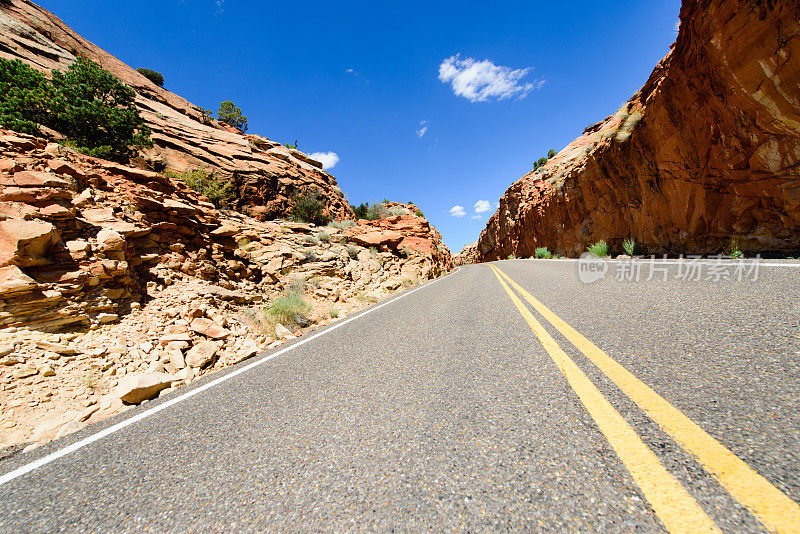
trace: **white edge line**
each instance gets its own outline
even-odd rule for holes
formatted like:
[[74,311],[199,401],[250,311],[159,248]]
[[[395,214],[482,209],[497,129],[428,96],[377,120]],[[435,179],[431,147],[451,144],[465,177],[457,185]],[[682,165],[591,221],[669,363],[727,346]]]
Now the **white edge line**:
[[[652,261],[645,259],[635,260],[646,264],[687,264],[691,262],[699,262],[703,263],[716,262],[719,260],[706,258],[697,260],[685,259],[684,260],[676,259],[658,260]],[[574,258],[518,258],[513,260],[502,259],[489,262],[484,262],[488,264],[497,261],[532,261],[541,262],[545,261],[566,262],[577,262],[581,260]],[[773,262],[763,259],[758,262],[758,267],[789,267],[800,268],[800,262],[794,263],[785,263]],[[722,265],[735,265],[739,263],[749,264],[754,262],[754,258],[744,258],[741,260],[723,260]],[[616,259],[604,259],[601,261],[610,262],[627,262],[632,260]]]
[[272,359],[330,332],[386,306],[450,276],[460,271],[461,266],[450,273],[402,294],[388,301],[368,309],[362,313],[344,320],[299,341],[274,353],[207,383],[201,386],[125,420],[63,448],[0,476],[0,486],[91,444],[172,406],[230,379],[265,363]]

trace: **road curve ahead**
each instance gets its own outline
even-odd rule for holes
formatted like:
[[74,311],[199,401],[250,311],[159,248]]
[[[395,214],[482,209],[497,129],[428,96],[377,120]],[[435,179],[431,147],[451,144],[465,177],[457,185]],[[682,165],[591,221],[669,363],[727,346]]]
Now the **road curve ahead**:
[[672,261],[658,266],[655,277],[609,262],[590,285],[576,261],[513,260],[464,267],[451,275],[388,300],[293,343],[29,453],[0,462],[0,532],[100,531],[109,532],[217,531],[410,531],[797,532],[800,524],[800,264],[761,265],[758,272],[720,276],[710,265],[698,276]]

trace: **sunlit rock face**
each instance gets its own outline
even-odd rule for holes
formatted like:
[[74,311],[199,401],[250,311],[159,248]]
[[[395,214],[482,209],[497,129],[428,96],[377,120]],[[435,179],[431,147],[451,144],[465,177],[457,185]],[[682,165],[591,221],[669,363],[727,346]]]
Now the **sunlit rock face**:
[[633,237],[645,252],[712,253],[728,251],[733,238],[745,252],[800,250],[800,15],[800,5],[796,1],[714,0],[685,0],[681,9],[679,35],[670,52],[656,67],[645,85],[619,111],[588,129],[540,169],[527,174],[506,191],[478,242],[477,253],[479,260],[532,256],[536,247],[545,246],[557,254],[580,255],[587,245],[603,238],[618,252],[624,239]]

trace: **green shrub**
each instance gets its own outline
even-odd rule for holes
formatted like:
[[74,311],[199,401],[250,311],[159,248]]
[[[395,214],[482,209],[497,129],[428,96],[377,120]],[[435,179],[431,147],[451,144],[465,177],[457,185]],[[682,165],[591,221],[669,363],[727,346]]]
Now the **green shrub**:
[[507,259],[512,260],[516,259],[516,256],[514,254],[510,254]]
[[305,235],[303,239],[304,243],[312,245],[317,245],[319,242],[317,238],[313,236],[309,235]]
[[540,158],[534,162],[534,166],[533,170],[535,171],[542,167],[546,164],[548,160],[555,156],[556,153],[554,149],[550,149],[547,154],[547,155]]
[[357,219],[374,220],[385,218],[389,216],[389,211],[383,203],[374,202],[370,204],[366,203],[362,203],[358,205],[350,205]]
[[587,250],[592,254],[599,257],[605,257],[609,255],[609,248],[607,244],[603,239],[589,246]]
[[731,238],[729,256],[735,259],[739,259],[743,257],[743,253],[739,247],[738,241],[735,236]]
[[552,254],[547,247],[539,247],[535,249],[535,258],[542,259],[547,259],[552,258]]
[[205,196],[218,208],[228,204],[235,196],[235,191],[232,183],[227,179],[218,177],[212,173],[204,169],[193,169],[182,173],[171,171],[164,172],[165,176],[183,181],[188,186],[195,191]]
[[43,75],[17,60],[11,61],[0,59],[0,124],[14,130],[37,135],[41,134],[39,126],[46,126],[64,135],[67,144],[88,155],[120,161],[127,161],[137,147],[151,147],[150,133],[134,104],[135,92],[110,73],[102,69],[97,63],[79,58],[64,72],[52,70],[52,80],[48,81]]
[[318,234],[317,232],[316,238],[320,241],[318,242],[326,243],[330,243],[331,238],[329,233],[322,231],[321,230]]
[[218,111],[218,119],[244,132],[247,130],[247,117],[243,115],[241,109],[235,106],[235,104],[231,101],[222,101]]
[[287,148],[298,150],[298,148],[299,144],[297,138],[294,143],[295,144],[288,143],[288,142],[283,145]]
[[10,60],[0,59],[0,126],[16,131],[33,135],[41,135],[39,125],[47,123],[54,95],[53,89],[46,77],[38,71],[19,60]]
[[423,212],[419,209],[418,209],[413,213],[418,217],[424,217],[424,216]]
[[338,318],[339,314],[339,310],[335,308],[331,307],[329,310],[329,314],[331,318]]
[[316,188],[311,188],[295,192],[292,197],[292,219],[298,222],[303,222],[312,223],[318,226],[325,226],[331,219],[325,206],[322,194]]
[[55,93],[47,125],[77,144],[82,152],[98,157],[123,161],[129,159],[134,148],[153,146],[149,138],[150,133],[134,104],[135,92],[110,73],[94,62],[79,57],[64,73],[53,70],[51,83]]
[[164,82],[164,78],[163,74],[148,68],[140,67],[135,70],[147,78],[157,86],[163,87]]
[[351,220],[345,220],[341,221],[331,221],[328,225],[328,226],[339,229],[343,229],[349,227],[356,226],[355,222]]
[[633,257],[636,250],[636,243],[634,239],[630,238],[624,240],[622,246],[626,254]]
[[267,307],[266,312],[269,317],[276,322],[286,326],[297,324],[298,316],[308,312],[312,309],[311,305],[305,300],[302,292],[293,289],[289,289],[280,296],[272,300]]
[[352,245],[348,245],[347,248],[348,256],[352,259],[357,259],[360,249],[359,247]]
[[394,216],[405,215],[406,211],[402,208],[398,207],[395,207],[388,209],[388,216]]
[[199,110],[201,114],[201,121],[203,124],[210,125],[213,117],[213,110],[201,108]]

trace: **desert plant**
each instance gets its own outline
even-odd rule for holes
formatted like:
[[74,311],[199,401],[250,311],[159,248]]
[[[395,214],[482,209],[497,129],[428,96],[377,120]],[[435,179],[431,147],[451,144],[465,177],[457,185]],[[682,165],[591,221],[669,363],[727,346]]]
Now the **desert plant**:
[[398,207],[395,207],[388,209],[388,216],[392,216],[405,215],[406,211],[402,208]]
[[600,240],[588,247],[588,252],[596,256],[601,257],[607,257],[609,254],[609,248],[607,244],[604,240]]
[[303,239],[304,243],[312,245],[317,245],[319,242],[317,238],[311,235],[305,235]]
[[316,254],[313,250],[306,250],[308,251],[304,251],[304,257],[305,261],[314,262],[318,261],[318,258]]
[[201,121],[202,123],[207,125],[211,124],[211,121],[213,117],[213,110],[201,108],[199,108],[199,110],[201,114]]
[[352,245],[348,245],[347,248],[348,256],[352,259],[357,259],[360,249],[359,247]]
[[135,92],[113,75],[94,62],[79,57],[65,72],[53,70],[51,83],[54,91],[54,97],[46,125],[59,132],[79,146],[81,151],[93,156],[122,161],[126,161],[137,147],[151,147],[150,132],[134,104]]
[[218,111],[218,119],[244,132],[248,129],[247,121],[247,117],[243,115],[241,109],[235,106],[235,104],[231,101],[222,101]]
[[136,69],[136,70],[156,85],[163,87],[164,82],[164,78],[163,74],[148,68],[141,67]]
[[286,326],[297,324],[298,316],[308,312],[312,309],[311,305],[305,300],[302,292],[290,288],[280,296],[271,300],[268,304],[266,310],[267,316],[276,322]]
[[548,160],[555,156],[555,149],[550,149],[547,154],[547,155],[540,158],[534,162],[534,171],[535,171],[542,167],[546,164]]
[[734,259],[739,259],[743,257],[743,253],[740,248],[736,237],[731,237],[730,245],[729,256]]
[[349,227],[355,226],[356,224],[354,221],[350,220],[343,220],[341,221],[331,221],[328,225],[328,226],[339,229],[343,229]]
[[52,86],[44,75],[19,60],[10,60],[0,59],[0,126],[20,132],[35,135],[41,135],[39,125],[46,123],[48,118],[54,95]]
[[134,104],[134,91],[94,62],[79,58],[64,72],[53,70],[50,82],[43,75],[17,60],[11,61],[0,59],[0,124],[17,131],[34,134],[40,134],[39,126],[45,126],[61,133],[67,139],[66,143],[78,150],[93,156],[122,161],[128,160],[136,148],[152,146],[150,133]]
[[284,146],[288,148],[298,150],[298,148],[299,144],[297,138],[293,144],[287,142]]
[[219,177],[212,173],[204,169],[192,169],[181,173],[169,170],[164,172],[165,176],[183,181],[188,186],[195,191],[205,196],[218,208],[222,207],[232,200],[235,196],[233,184],[227,179]]
[[338,318],[339,314],[339,310],[335,308],[331,307],[329,310],[329,314],[331,318]]
[[512,260],[516,259],[516,256],[514,254],[510,254],[507,259]]
[[535,249],[535,257],[539,259],[547,259],[552,258],[552,254],[547,247],[539,247]]
[[319,226],[324,226],[331,220],[324,203],[324,198],[318,189],[310,188],[301,191],[297,191],[293,194],[292,199],[293,204],[292,209],[292,219],[299,222],[305,222],[312,223]]
[[383,203],[374,202],[370,204],[366,203],[362,203],[358,205],[350,205],[357,219],[374,220],[385,218],[389,215],[389,211]]
[[623,249],[628,256],[633,256],[636,250],[636,243],[634,239],[628,238],[623,241],[622,245]]
[[331,237],[328,233],[324,231],[321,231],[317,233],[316,237],[319,242],[326,243],[330,243]]

